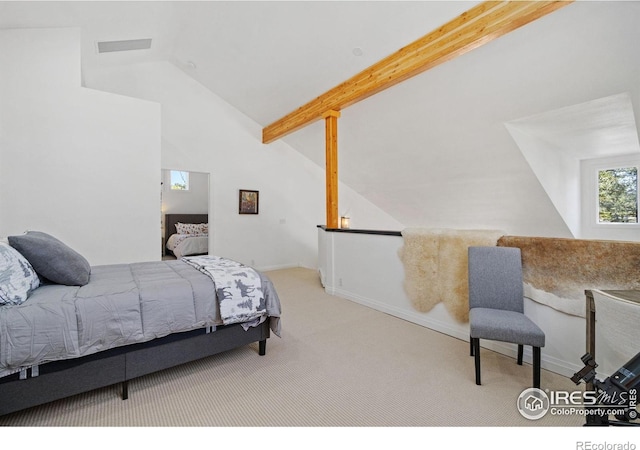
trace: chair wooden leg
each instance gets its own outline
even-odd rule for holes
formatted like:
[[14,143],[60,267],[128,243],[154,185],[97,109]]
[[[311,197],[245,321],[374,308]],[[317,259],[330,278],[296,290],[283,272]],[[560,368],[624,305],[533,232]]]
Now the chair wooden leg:
[[533,351],[533,387],[540,389],[540,383],[541,361],[541,351],[540,347],[536,347],[532,347]]
[[470,337],[469,344],[470,342],[470,356],[474,356],[473,342],[473,338]]
[[522,365],[523,361],[523,345],[520,345],[519,343],[518,348],[517,359],[517,363],[518,365]]
[[475,358],[475,373],[476,383],[477,385],[481,385],[480,367],[480,353],[479,338],[473,338],[472,341],[473,351]]

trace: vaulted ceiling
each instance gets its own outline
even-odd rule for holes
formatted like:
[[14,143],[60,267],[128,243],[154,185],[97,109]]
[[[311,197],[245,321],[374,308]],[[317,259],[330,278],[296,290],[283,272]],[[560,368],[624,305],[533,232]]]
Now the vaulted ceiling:
[[[169,60],[261,125],[266,125],[365,68],[460,14],[479,2],[311,1],[18,1],[0,2],[0,27],[54,27],[77,26],[82,28],[82,68],[157,60]],[[96,53],[96,41],[153,38],[151,50],[102,54]]]
[[[640,2],[578,1],[482,47],[406,81],[344,110],[340,122],[340,179],[406,225],[425,223],[440,225],[433,212],[455,214],[463,225],[479,212],[472,207],[477,184],[501,171],[513,172],[500,183],[517,180],[543,192],[504,125],[508,122],[626,92],[637,110],[640,95],[640,59],[636,48],[640,38]],[[480,2],[450,1],[316,1],[240,1],[0,2],[0,28],[80,26],[82,33],[82,68],[167,59],[263,127],[464,12]],[[324,168],[324,128],[320,121],[282,138],[294,148]],[[153,38],[152,49],[98,55],[95,49],[96,41],[147,38]],[[445,194],[447,204],[434,198],[434,193]],[[495,190],[498,202],[501,195],[498,184],[487,189]],[[493,218],[486,217],[481,224],[491,226]]]

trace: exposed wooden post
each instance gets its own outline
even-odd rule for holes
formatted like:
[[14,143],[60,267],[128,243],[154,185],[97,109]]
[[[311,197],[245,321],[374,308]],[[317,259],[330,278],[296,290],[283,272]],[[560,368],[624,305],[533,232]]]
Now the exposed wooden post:
[[340,116],[340,112],[335,110],[331,110],[324,113],[326,137],[326,228],[338,228],[338,148],[337,144],[338,134],[338,119]]

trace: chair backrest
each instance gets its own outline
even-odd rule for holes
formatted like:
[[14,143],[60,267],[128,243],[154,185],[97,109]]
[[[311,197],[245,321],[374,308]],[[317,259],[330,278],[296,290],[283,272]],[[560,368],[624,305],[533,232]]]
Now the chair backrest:
[[496,247],[469,247],[468,254],[469,308],[477,307],[499,309],[520,312],[524,312],[524,301],[521,252],[519,248],[494,246]]

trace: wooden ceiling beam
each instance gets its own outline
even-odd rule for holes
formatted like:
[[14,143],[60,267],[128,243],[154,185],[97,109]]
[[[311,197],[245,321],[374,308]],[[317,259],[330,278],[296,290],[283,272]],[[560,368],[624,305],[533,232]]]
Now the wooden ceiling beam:
[[555,1],[489,1],[481,3],[444,25],[385,58],[273,123],[263,129],[263,143],[269,143],[322,118],[327,111],[338,111],[446,61],[450,60],[573,2],[574,0]]

